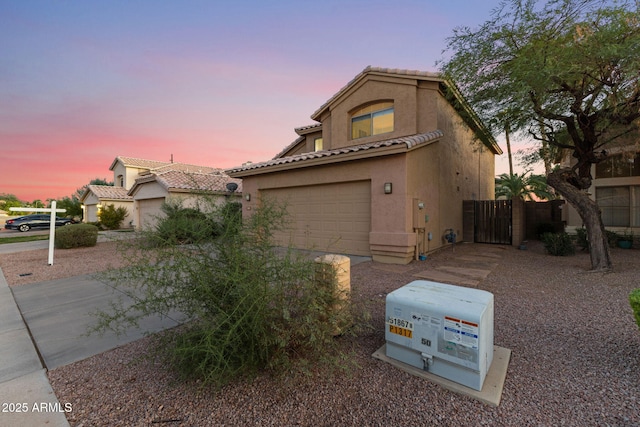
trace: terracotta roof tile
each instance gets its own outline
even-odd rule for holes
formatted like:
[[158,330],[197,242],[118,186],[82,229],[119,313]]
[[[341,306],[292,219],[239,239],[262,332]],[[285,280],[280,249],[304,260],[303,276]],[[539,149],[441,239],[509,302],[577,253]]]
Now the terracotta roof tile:
[[395,138],[387,140],[346,147],[332,150],[326,150],[306,153],[274,159],[259,163],[253,163],[226,170],[228,174],[267,167],[277,165],[297,162],[324,157],[337,156],[349,153],[390,146],[405,144],[408,150],[420,144],[426,143],[441,138],[444,132],[437,130],[431,132],[404,137]]
[[294,147],[301,142],[305,140],[305,136],[301,136],[288,145],[276,155],[273,159],[276,159],[282,157],[286,152],[290,150]]
[[162,166],[156,168],[152,168],[150,171],[154,173],[158,172],[157,173],[169,171],[181,171],[195,173],[222,173],[222,169],[212,167],[195,165],[180,163],[169,163]]
[[89,185],[85,193],[88,191],[92,192],[94,195],[100,199],[117,200],[132,200],[131,196],[127,195],[127,190],[123,187],[110,186],[104,185]]
[[178,167],[177,170],[171,169],[154,172],[136,179],[134,186],[129,190],[129,194],[133,194],[136,188],[142,184],[150,182],[156,181],[168,191],[174,191],[178,190],[189,191],[228,192],[226,185],[231,182],[238,184],[236,192],[242,192],[242,179],[231,178],[219,169],[211,168],[212,172],[192,172]]
[[322,127],[322,123],[316,123],[310,125],[294,128],[294,130],[297,134],[301,135],[303,133],[309,133],[306,131],[310,131],[314,130],[319,129]]
[[141,159],[131,157],[121,156],[117,156],[110,168],[111,171],[119,159],[125,166],[130,167],[146,169],[151,169],[161,167],[168,164],[171,164],[171,162],[164,162],[151,160]]

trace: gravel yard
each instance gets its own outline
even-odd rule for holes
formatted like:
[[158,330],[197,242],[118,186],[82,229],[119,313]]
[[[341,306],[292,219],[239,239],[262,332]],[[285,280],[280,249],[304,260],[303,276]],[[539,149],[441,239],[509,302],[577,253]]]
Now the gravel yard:
[[[629,291],[640,286],[640,256],[637,250],[612,249],[614,272],[606,274],[588,272],[589,256],[583,253],[568,257],[549,257],[538,243],[532,242],[526,251],[489,245],[464,244],[430,255],[425,262],[414,262],[407,266],[385,266],[367,262],[352,266],[352,298],[369,304],[374,330],[344,344],[354,346],[358,367],[345,374],[327,376],[320,371],[312,377],[287,382],[264,375],[252,381],[240,381],[217,391],[177,382],[163,366],[140,357],[146,353],[150,342],[148,338],[49,372],[51,384],[60,402],[72,404],[74,410],[66,415],[72,426],[142,426],[155,425],[178,426],[406,426],[439,425],[471,426],[482,425],[515,426],[640,426],[640,331],[634,322],[628,299]],[[478,287],[495,295],[495,344],[512,350],[501,405],[494,408],[409,375],[370,357],[384,342],[384,306],[387,293],[417,278],[413,274],[439,266],[455,265],[458,256],[488,252],[501,254],[498,264]],[[56,264],[41,274],[27,264],[17,267],[5,255],[0,257],[0,264],[11,286],[25,283],[99,271],[98,265],[118,265],[114,243],[103,243],[94,248],[73,250],[72,261],[66,264],[64,251],[56,251]],[[33,264],[42,255],[34,253],[27,253]],[[28,270],[33,275],[20,277],[19,272]]]

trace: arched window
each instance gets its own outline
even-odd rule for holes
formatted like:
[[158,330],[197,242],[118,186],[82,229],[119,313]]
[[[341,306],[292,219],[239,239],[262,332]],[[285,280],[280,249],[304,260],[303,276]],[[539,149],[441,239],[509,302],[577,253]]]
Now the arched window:
[[394,130],[394,104],[390,101],[385,102],[381,102],[368,105],[353,112],[351,116],[351,138],[354,139],[391,132]]
[[117,186],[120,187],[124,187],[124,179],[123,175],[118,175],[117,178]]

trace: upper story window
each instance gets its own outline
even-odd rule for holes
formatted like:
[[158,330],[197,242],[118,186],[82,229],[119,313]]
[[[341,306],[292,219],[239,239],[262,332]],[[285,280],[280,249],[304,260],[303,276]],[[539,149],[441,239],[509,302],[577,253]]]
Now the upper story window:
[[116,184],[117,182],[116,186],[120,187],[124,187],[124,179],[123,175],[118,175],[117,177]]
[[391,132],[394,130],[394,107],[393,102],[381,102],[366,106],[355,111],[351,116],[351,138],[354,139]]
[[636,153],[635,156],[624,155],[620,154],[611,156],[601,162],[596,164],[596,178],[608,178],[625,177],[640,176],[640,153]]
[[319,137],[314,139],[314,151],[319,151],[323,150],[323,138],[321,137]]

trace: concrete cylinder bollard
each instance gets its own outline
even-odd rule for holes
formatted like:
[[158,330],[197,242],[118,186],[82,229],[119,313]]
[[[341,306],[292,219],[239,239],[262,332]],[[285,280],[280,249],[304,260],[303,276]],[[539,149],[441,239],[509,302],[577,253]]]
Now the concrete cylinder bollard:
[[[349,302],[351,288],[350,285],[350,260],[347,256],[331,254],[315,257],[316,268],[315,279],[319,286],[332,286],[334,291],[335,303],[329,309],[335,312],[340,312],[345,308],[345,304]],[[349,326],[351,322],[346,315],[343,320],[337,328],[335,335],[340,335],[345,327]]]

